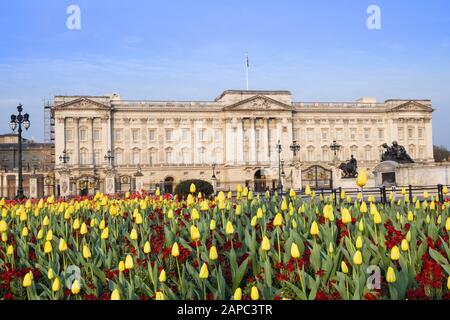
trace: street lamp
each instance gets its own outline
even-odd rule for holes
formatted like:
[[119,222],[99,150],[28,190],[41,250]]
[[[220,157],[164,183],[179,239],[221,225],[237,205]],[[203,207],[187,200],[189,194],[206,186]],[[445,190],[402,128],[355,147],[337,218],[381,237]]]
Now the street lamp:
[[212,179],[216,179],[215,168],[216,170],[216,164],[215,162],[212,166],[213,172]]
[[282,147],[281,142],[279,139],[276,147],[278,154],[278,187],[277,185],[278,192],[280,196],[282,195],[283,187],[281,179],[281,174],[282,176],[281,169],[281,159]]
[[65,165],[69,162],[70,158],[68,155],[66,150],[63,150],[62,154],[59,158],[61,163],[62,162]]
[[338,144],[336,140],[335,139],[331,145],[330,144],[330,149],[334,151],[334,158],[335,162],[337,159],[338,161],[337,152],[340,150],[342,146]]
[[298,152],[300,151],[301,147],[297,142],[298,141],[294,140],[292,146],[291,144],[290,148],[294,155],[294,157],[296,157]]
[[17,107],[18,113],[17,115],[13,114],[11,116],[10,127],[14,133],[18,126],[18,171],[19,169],[18,176],[18,182],[17,199],[22,200],[26,197],[24,196],[23,183],[23,178],[22,155],[22,125],[27,131],[30,126],[29,113],[22,114],[23,108],[21,104]]
[[112,151],[110,150],[108,150],[107,153],[104,158],[106,162],[107,161],[108,162],[110,167],[112,167],[113,159],[114,161],[114,156],[112,155]]

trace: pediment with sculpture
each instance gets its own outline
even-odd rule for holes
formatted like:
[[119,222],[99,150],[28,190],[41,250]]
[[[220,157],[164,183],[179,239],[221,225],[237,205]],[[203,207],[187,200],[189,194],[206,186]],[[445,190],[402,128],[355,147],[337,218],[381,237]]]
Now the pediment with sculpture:
[[263,112],[272,111],[292,111],[292,106],[265,96],[261,96],[259,95],[239,102],[226,107],[222,110],[227,111],[265,111]]

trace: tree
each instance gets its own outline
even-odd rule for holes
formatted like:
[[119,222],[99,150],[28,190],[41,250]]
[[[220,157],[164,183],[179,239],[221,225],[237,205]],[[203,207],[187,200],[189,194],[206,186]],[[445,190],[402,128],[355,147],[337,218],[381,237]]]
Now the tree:
[[175,189],[175,194],[176,194],[180,197],[186,197],[188,196],[190,192],[190,187],[192,183],[196,186],[196,195],[198,194],[197,193],[201,193],[207,197],[211,196],[214,192],[214,188],[213,187],[209,182],[202,180],[187,180],[178,184]]
[[438,146],[434,145],[433,152],[434,150],[434,157],[436,162],[441,162],[450,161],[450,150],[449,150],[444,146]]

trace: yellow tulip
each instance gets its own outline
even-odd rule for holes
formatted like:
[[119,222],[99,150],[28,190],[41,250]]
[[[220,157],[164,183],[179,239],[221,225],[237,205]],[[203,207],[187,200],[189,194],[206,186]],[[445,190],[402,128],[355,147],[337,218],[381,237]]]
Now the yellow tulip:
[[257,225],[257,216],[254,216],[251,221],[251,226],[254,227]]
[[409,222],[413,222],[414,220],[414,216],[412,212],[410,211],[409,210],[407,217],[407,218]]
[[233,298],[233,300],[237,300],[238,301],[242,299],[242,290],[241,288],[237,288],[234,293]]
[[308,184],[305,188],[305,194],[306,196],[310,196],[312,192],[311,191],[310,185]]
[[173,257],[178,257],[180,253],[179,252],[179,247],[177,242],[175,242],[172,247],[172,249],[171,253]]
[[201,268],[199,275],[199,278],[202,279],[207,279],[209,275],[208,267],[207,267],[206,263],[204,263]]
[[[448,193],[448,187],[446,186],[444,186],[442,190],[442,193],[445,195],[449,194]],[[450,288],[449,289],[450,291]]]
[[9,256],[13,255],[14,253],[14,247],[11,245],[10,244],[7,248],[7,250],[6,254]]
[[300,258],[300,254],[299,249],[296,243],[292,243],[291,248],[291,257],[295,259],[296,259]]
[[48,226],[49,224],[49,217],[47,216],[45,216],[43,220],[43,226]]
[[361,251],[357,250],[353,257],[353,261],[355,265],[361,265],[362,263],[362,256]]
[[289,194],[289,195],[291,198],[295,198],[296,197],[296,193],[294,189],[291,188]]
[[255,286],[254,285],[251,289],[251,299],[254,300],[259,300],[259,292],[257,287]]
[[238,217],[241,213],[241,206],[239,203],[236,207],[235,213]]
[[167,215],[169,219],[172,219],[174,214],[173,215],[173,210],[171,209],[170,208]]
[[334,247],[332,242],[330,242],[328,248],[328,252],[329,254],[333,254],[334,252]]
[[310,234],[314,236],[318,236],[319,234],[319,229],[318,225],[316,221],[314,221],[311,226],[310,230]]
[[60,289],[60,279],[57,277],[56,277],[53,282],[52,287],[52,291],[54,292],[58,292]]
[[403,239],[401,243],[401,247],[402,251],[408,251],[409,249],[409,245],[407,240],[405,239]]
[[51,242],[50,241],[46,241],[44,245],[44,253],[47,254],[51,253],[53,249],[52,246]]
[[396,281],[396,277],[394,269],[391,267],[389,267],[387,273],[386,277],[386,281],[389,283],[395,283]]
[[356,241],[356,247],[357,249],[361,249],[363,245],[363,240],[361,236],[358,236],[358,237]]
[[54,274],[53,269],[49,268],[47,274],[48,279],[51,280],[54,278]]
[[349,270],[347,265],[344,260],[343,262],[342,260],[341,265],[341,270],[344,274],[348,274]]
[[214,231],[216,228],[216,222],[213,218],[210,222],[210,231]]
[[88,246],[86,245],[84,245],[83,248],[83,255],[84,259],[88,260],[89,259],[92,257],[91,252]]
[[226,234],[229,235],[230,235],[234,233],[234,228],[231,222],[229,221],[228,220],[226,227]]
[[125,261],[125,268],[129,270],[133,268],[134,266],[134,264],[133,259],[131,255],[127,255]]
[[352,218],[350,213],[348,209],[346,208],[344,208],[342,214],[342,221],[344,224],[348,224],[352,222]]
[[62,238],[61,237],[59,244],[59,251],[62,252],[66,251],[68,249],[66,241]]
[[195,208],[193,208],[191,214],[191,219],[194,221],[201,219],[200,218],[198,210]]
[[264,251],[269,251],[271,246],[270,244],[270,240],[266,237],[268,236],[264,236],[262,241],[261,248]]
[[209,259],[213,261],[214,261],[218,259],[218,255],[217,248],[215,246],[211,246],[209,254]]
[[358,176],[356,180],[356,184],[361,188],[362,188],[366,185],[368,181],[367,174],[365,170],[361,170],[358,174]]
[[361,204],[360,208],[360,212],[363,213],[367,213],[368,211],[367,205],[366,202],[363,201]]
[[73,223],[73,228],[74,230],[78,230],[80,227],[80,223],[79,219],[75,219],[75,221]]
[[157,300],[161,300],[159,301],[165,300],[165,296],[164,295],[161,291],[157,291],[156,294],[155,299]]
[[0,233],[6,232],[8,230],[8,226],[6,222],[3,220],[1,220],[0,223]]
[[259,220],[260,219],[263,217],[263,212],[262,208],[258,208],[256,216]]
[[123,272],[125,269],[125,265],[124,261],[120,261],[118,266],[119,272]]
[[71,290],[72,294],[77,295],[80,291],[80,282],[79,284],[78,280],[74,280],[72,284],[72,286]]
[[247,197],[247,198],[249,201],[253,200],[253,192],[251,191],[249,191]]
[[445,227],[447,231],[450,231],[450,217],[446,219],[446,222]]
[[208,211],[209,209],[209,204],[207,200],[204,200],[201,205],[201,211]]
[[109,228],[107,227],[105,227],[102,232],[101,235],[101,239],[105,240],[108,239],[109,235]]
[[196,187],[194,183],[193,182],[190,186],[190,193],[195,193],[196,191]]
[[80,234],[83,235],[87,234],[88,230],[87,232],[87,225],[84,223],[83,222],[80,228]]
[[26,227],[25,226],[22,230],[22,237],[27,237],[29,234],[28,228]]
[[32,275],[31,271],[27,273],[24,277],[22,285],[26,288],[31,286],[32,284],[33,279],[33,275]]
[[99,229],[102,230],[104,230],[106,226],[106,224],[105,220],[102,220],[99,225]]
[[147,241],[144,245],[144,250],[143,250],[145,254],[149,254],[151,251],[151,246],[150,242]]
[[121,300],[120,294],[118,290],[116,289],[114,290],[113,291],[111,295],[111,299],[112,301],[116,301]]
[[399,260],[400,256],[400,252],[398,247],[397,246],[393,246],[395,247],[392,247],[390,254],[391,260],[395,261]]
[[365,231],[364,230],[364,225],[363,221],[360,221],[358,224],[358,230],[361,232]]
[[137,231],[133,228],[130,234],[130,239],[132,240],[136,240],[138,237]]
[[53,234],[52,230],[50,230],[47,232],[46,239],[48,241],[52,241],[53,239]]
[[135,218],[135,223],[139,225],[143,223],[143,219],[140,213],[138,213]]
[[283,217],[279,212],[275,217],[274,222],[273,220],[273,225],[276,227],[281,226],[283,223]]
[[195,203],[195,201],[192,195],[193,194],[189,194],[186,201],[188,207]]
[[200,233],[197,227],[193,225],[190,228],[190,235],[192,240],[194,241],[198,241],[200,238]]
[[286,201],[284,198],[281,204],[281,209],[282,211],[286,211],[288,210],[288,206]]
[[378,211],[374,214],[373,219],[375,224],[380,224],[382,223],[382,219],[381,216]]
[[447,289],[450,290],[450,277],[449,275],[447,282]]
[[162,283],[165,283],[167,279],[165,270],[163,270],[165,269],[161,270],[159,277],[159,281]]

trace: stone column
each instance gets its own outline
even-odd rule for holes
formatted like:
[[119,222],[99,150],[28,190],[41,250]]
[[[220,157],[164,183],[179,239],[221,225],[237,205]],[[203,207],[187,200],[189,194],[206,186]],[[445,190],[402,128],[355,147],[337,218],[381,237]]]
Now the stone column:
[[112,168],[108,168],[105,172],[105,194],[110,195],[114,195],[116,191],[115,184],[115,172]]
[[80,150],[79,131],[79,126],[80,118],[76,117],[73,119],[75,126],[74,135],[74,145],[76,150],[74,150],[73,154],[74,158],[73,161],[74,165],[79,166],[80,162]]
[[244,139],[243,132],[244,128],[243,119],[238,119],[237,130],[237,137],[236,141],[237,151],[237,162],[239,163],[243,163],[244,161]]
[[425,133],[426,143],[425,141],[426,149],[426,154],[424,155],[426,158],[426,159],[431,161],[434,159],[433,144],[433,138],[432,125],[432,121],[431,119],[427,119],[425,123]]
[[38,196],[38,192],[37,177],[36,175],[32,175],[30,178],[29,183],[29,197],[32,198],[37,198]]
[[256,130],[255,125],[256,119],[254,118],[250,118],[250,158],[249,156],[250,163],[255,164],[257,160],[256,153]]
[[90,120],[91,124],[91,156],[92,166],[94,167],[96,166],[95,155],[95,150],[94,133],[94,125],[95,119],[93,116]]
[[139,192],[143,192],[144,190],[144,176],[140,171],[135,174],[136,187],[136,191]]
[[263,162],[267,162],[269,161],[268,152],[269,145],[268,138],[268,130],[269,130],[267,121],[263,118],[261,120],[263,124],[263,129],[261,132],[260,139],[262,146],[262,152],[261,150],[262,159],[259,160]]
[[60,189],[60,195],[62,198],[66,198],[70,196],[70,171],[65,169],[64,169],[60,171],[60,177],[59,181]]
[[225,151],[226,153],[226,163],[228,164],[232,164],[233,162],[233,148],[232,150],[233,144],[233,133],[231,120],[232,119],[229,118],[225,119],[226,135]]

